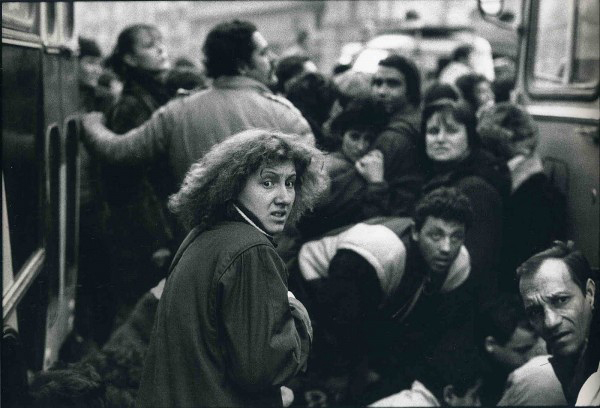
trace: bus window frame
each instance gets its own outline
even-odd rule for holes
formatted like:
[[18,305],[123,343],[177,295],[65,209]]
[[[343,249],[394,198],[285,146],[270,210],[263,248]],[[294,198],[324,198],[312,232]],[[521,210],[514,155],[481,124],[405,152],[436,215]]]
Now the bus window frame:
[[537,39],[539,28],[538,22],[539,16],[540,1],[533,0],[531,6],[531,11],[528,17],[529,35],[527,39],[527,50],[525,60],[525,72],[528,73],[524,76],[525,88],[528,95],[535,100],[564,100],[593,101],[597,99],[600,93],[600,79],[594,84],[589,85],[572,83],[571,80],[574,61],[574,56],[576,44],[575,40],[577,27],[576,23],[579,0],[572,0],[572,5],[569,9],[569,16],[567,37],[566,41],[569,46],[565,47],[567,52],[567,61],[569,61],[561,78],[561,82],[556,86],[548,87],[539,85],[539,79],[535,75],[535,67],[537,47]]
[[2,27],[11,29],[19,32],[23,32],[32,35],[39,35],[40,30],[39,21],[39,14],[38,10],[40,6],[40,3],[35,3],[18,3],[16,4],[30,6],[29,15],[25,18],[12,14],[7,10],[3,10],[2,17]]

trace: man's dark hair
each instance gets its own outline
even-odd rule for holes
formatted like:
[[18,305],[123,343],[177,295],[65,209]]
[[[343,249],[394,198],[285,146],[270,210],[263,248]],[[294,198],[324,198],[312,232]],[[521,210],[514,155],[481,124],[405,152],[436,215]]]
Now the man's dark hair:
[[[534,255],[526,261],[516,270],[519,281],[522,276],[534,273],[538,270],[543,262],[549,259],[555,259],[563,261],[567,267],[571,277],[585,295],[587,280],[590,279],[597,281],[597,277],[591,268],[588,261],[580,251],[576,250],[572,241],[565,242],[561,241],[555,241],[551,247],[541,252]],[[597,300],[600,296],[595,296]]]
[[415,208],[414,217],[413,217],[417,231],[420,231],[428,217],[434,217],[449,221],[453,221],[464,224],[466,229],[470,226],[472,219],[472,209],[470,201],[468,197],[455,188],[447,187],[441,187],[432,191],[419,200]]
[[393,54],[380,61],[378,65],[395,69],[399,71],[404,75],[406,82],[406,91],[407,97],[410,103],[415,106],[419,105],[421,101],[421,80],[419,70],[413,61],[405,57],[399,55]]
[[452,54],[452,60],[455,61],[459,61],[468,58],[470,55],[475,50],[473,46],[468,44],[463,44],[454,49],[454,50]]
[[308,56],[294,55],[284,57],[278,61],[276,66],[277,86],[279,92],[284,92],[284,87],[287,82],[294,77],[300,74],[304,71],[304,63],[310,60]]
[[454,394],[459,397],[464,397],[467,391],[475,385],[482,378],[486,368],[486,364],[480,352],[465,335],[453,334],[445,335],[431,354],[417,369],[417,380],[421,381],[436,397],[442,405],[447,405],[444,399],[444,389],[448,384],[452,386]]
[[102,57],[102,53],[96,41],[93,39],[82,37],[78,37],[79,51],[79,58],[88,56],[93,57]]
[[389,116],[379,102],[370,97],[352,99],[344,109],[344,110],[334,117],[331,123],[331,132],[330,139],[333,148],[338,148],[341,146],[344,134],[347,130],[368,131],[371,138],[372,143],[383,130],[389,121]]
[[475,330],[479,347],[482,348],[486,337],[491,336],[503,347],[511,338],[516,328],[520,326],[527,327],[527,318],[524,311],[522,303],[516,294],[503,293],[485,302],[477,314],[475,324]]
[[426,90],[423,96],[423,105],[427,106],[432,103],[442,99],[448,99],[454,101],[460,101],[460,92],[457,87],[451,84],[439,82],[433,82]]
[[307,72],[295,78],[289,83],[288,92],[286,97],[299,109],[304,116],[313,120],[320,126],[329,118],[329,113],[338,95],[337,88],[332,80],[319,73]]
[[251,64],[251,57],[254,50],[254,45],[252,39],[252,34],[258,30],[255,25],[246,21],[235,20],[217,24],[209,33],[206,39],[203,47],[204,59],[204,63],[206,70],[206,75],[211,78],[217,78],[221,76],[231,76],[238,75],[241,68],[245,65]]
[[460,91],[465,101],[468,102],[471,107],[476,110],[478,102],[477,102],[475,94],[477,85],[483,82],[489,82],[489,80],[483,75],[475,73],[469,73],[459,77],[456,81],[456,85]]

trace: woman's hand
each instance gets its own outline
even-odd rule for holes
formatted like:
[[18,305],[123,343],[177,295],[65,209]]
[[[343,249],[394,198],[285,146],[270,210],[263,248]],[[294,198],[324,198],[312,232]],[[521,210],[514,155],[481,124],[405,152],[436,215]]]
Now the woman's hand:
[[103,126],[104,122],[104,115],[100,112],[92,112],[81,115],[81,124],[83,128],[82,137],[83,140],[89,139],[91,136],[95,134],[94,129],[99,125]]
[[355,167],[361,176],[371,183],[380,183],[384,181],[384,157],[382,152],[376,149],[371,151],[355,162]]

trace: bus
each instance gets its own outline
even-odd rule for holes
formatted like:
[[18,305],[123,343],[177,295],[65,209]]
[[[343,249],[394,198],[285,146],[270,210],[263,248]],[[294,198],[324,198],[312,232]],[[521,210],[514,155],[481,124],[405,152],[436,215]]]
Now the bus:
[[11,406],[26,388],[27,373],[47,369],[57,360],[60,348],[73,326],[78,263],[78,194],[79,126],[76,114],[79,108],[78,62],[77,58],[78,46],[75,28],[73,3],[2,2],[2,251],[3,271],[2,302],[3,324],[2,357],[2,406]]
[[599,0],[522,0],[521,20],[516,28],[502,23],[502,16],[505,11],[503,0],[479,0],[479,7],[483,17],[491,23],[519,32],[517,80],[512,98],[517,103],[525,107],[537,122],[540,133],[538,150],[543,159],[546,172],[557,187],[563,191],[567,199],[567,235],[585,255],[593,268],[599,269],[599,185],[600,181],[599,162],[599,121],[600,117],[599,84],[600,56],[599,45]]

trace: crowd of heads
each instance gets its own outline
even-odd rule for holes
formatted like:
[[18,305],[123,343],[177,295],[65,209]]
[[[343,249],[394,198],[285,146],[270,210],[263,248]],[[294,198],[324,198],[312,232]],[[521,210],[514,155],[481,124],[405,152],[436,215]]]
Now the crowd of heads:
[[[303,54],[285,56],[277,60],[255,25],[249,22],[236,20],[219,24],[210,31],[202,47],[205,75],[213,80],[226,76],[243,76],[259,81],[290,101],[307,119],[316,137],[317,147],[327,152],[340,152],[353,164],[369,152],[394,115],[412,109],[420,111],[420,138],[415,142],[423,169],[448,168],[466,160],[475,150],[484,149],[504,163],[519,155],[530,157],[534,155],[538,141],[538,131],[533,120],[524,109],[511,102],[496,103],[492,82],[482,74],[471,72],[451,83],[433,82],[422,95],[421,71],[410,58],[392,54],[381,60],[374,75],[348,71],[332,77],[318,71],[311,57]],[[545,340],[550,352],[560,356],[572,355],[580,351],[587,340],[598,296],[595,296],[595,278],[585,258],[569,244],[558,242],[549,249],[531,257],[515,273],[525,309],[515,294],[503,296],[487,304],[479,311],[476,328],[481,355],[472,350],[442,350],[436,355],[440,359],[421,376],[438,400],[450,405],[476,404],[483,374],[480,368],[482,355],[510,371],[522,365],[534,355],[542,353],[538,334]],[[317,206],[329,187],[324,173],[324,153],[277,131],[250,130],[234,135],[211,150],[189,170],[178,193],[170,197],[169,207],[185,227],[206,229],[231,216],[238,205],[257,215],[267,233],[275,234],[292,227],[308,211]],[[476,204],[454,187],[446,186],[422,195],[414,207],[412,236],[431,272],[446,272],[457,257],[473,221]],[[112,53],[105,63],[123,82],[136,70],[165,73],[171,68],[159,31],[153,26],[140,24],[123,29]],[[182,62],[183,69],[166,77],[172,93],[181,85],[188,90],[204,85],[193,66]],[[80,41],[82,67],[101,58],[100,50],[89,40]],[[474,51],[473,45],[462,45],[452,52],[451,61],[469,65]],[[93,393],[93,384],[80,384],[76,393]],[[89,83],[98,83],[99,74],[89,69]],[[561,290],[561,296],[545,291]],[[41,376],[36,382],[50,381]]]

